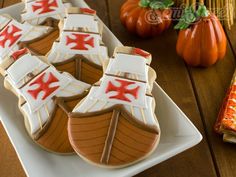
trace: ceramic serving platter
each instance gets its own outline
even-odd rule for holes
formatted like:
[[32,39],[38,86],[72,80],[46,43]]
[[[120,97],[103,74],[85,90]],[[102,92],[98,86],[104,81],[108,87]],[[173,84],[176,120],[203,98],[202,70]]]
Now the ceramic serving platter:
[[[177,106],[160,87],[156,82],[154,85],[153,92],[154,98],[155,96],[157,106],[155,111],[159,121],[162,133],[160,143],[155,152],[145,160],[131,166],[121,169],[105,169],[96,167],[85,162],[76,155],[68,156],[62,156],[50,153],[40,148],[35,144],[31,140],[26,133],[23,122],[23,118],[18,109],[16,96],[4,89],[3,82],[3,78],[0,78],[0,117],[3,125],[13,145],[26,173],[30,177],[40,177],[42,176],[51,177],[117,177],[132,176],[141,172],[186,150],[192,147],[200,142],[202,138],[201,134],[185,115]],[[120,42],[106,26],[103,33],[105,43],[108,47],[111,55],[115,47],[122,45]],[[19,20],[21,12],[23,8],[23,3],[20,3],[13,6],[0,10],[0,14],[6,13]],[[81,0],[73,0],[72,2],[74,6],[87,7],[87,4]]]

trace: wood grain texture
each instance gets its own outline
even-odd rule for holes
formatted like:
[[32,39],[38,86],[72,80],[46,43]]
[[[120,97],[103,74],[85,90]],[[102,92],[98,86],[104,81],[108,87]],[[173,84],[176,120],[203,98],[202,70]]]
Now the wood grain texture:
[[3,6],[1,7],[5,7],[13,5],[17,3],[21,2],[21,0],[2,0],[3,2]]
[[17,173],[17,176],[19,177],[26,177],[26,176],[22,167],[19,161],[15,151],[11,144],[7,135],[0,121],[0,142],[1,146],[0,151],[0,176],[3,177],[15,177]]
[[[204,138],[203,142],[191,149],[143,172],[136,176],[145,177],[163,177],[161,176],[174,177],[196,176],[205,177],[218,176],[227,177],[236,176],[236,156],[235,145],[224,143],[222,141],[222,137],[213,133],[213,125],[215,121],[222,101],[230,82],[235,66],[235,61],[232,50],[236,53],[236,24],[232,27],[231,31],[226,30],[229,42],[227,55],[225,59],[209,69],[195,68],[187,68],[180,58],[176,55],[175,46],[177,36],[175,32],[171,29],[161,36],[154,39],[144,40],[140,39],[135,36],[128,34],[125,29],[121,26],[119,19],[119,9],[123,0],[101,0],[97,1],[91,0],[85,0],[91,7],[97,10],[99,16],[105,24],[109,26],[118,38],[126,45],[131,45],[145,49],[153,54],[153,59],[152,66],[157,72],[158,76],[157,81],[161,86],[194,123],[203,134]],[[24,177],[25,175],[3,128],[0,125],[0,140],[4,148],[0,148],[1,159],[0,162],[0,176],[14,176],[17,172],[17,176]],[[19,0],[0,0],[0,6],[7,6],[21,1]],[[106,7],[109,3],[109,8]]]
[[[205,136],[202,123],[190,79],[188,75],[188,72],[183,62],[177,55],[175,51],[175,46],[177,38],[176,33],[171,26],[170,30],[158,37],[151,39],[141,39],[127,32],[121,24],[119,20],[119,9],[124,0],[108,0],[110,21],[112,31],[124,45],[129,45],[139,47],[153,54],[152,67],[157,71],[157,81],[167,93],[187,115],[203,134]],[[216,176],[216,174],[210,152],[205,138],[204,140],[197,146],[190,150],[154,167],[136,176],[154,176],[156,175],[162,177],[177,176],[181,177],[186,176],[192,176],[193,172],[195,176]],[[200,169],[199,164],[204,164]]]
[[236,158],[235,145],[230,144],[222,142],[222,136],[215,135],[217,134],[213,132],[213,127],[217,118],[223,100],[230,85],[231,80],[235,69],[235,59],[229,44],[228,43],[228,48],[227,53],[224,59],[213,66],[207,69],[195,68],[189,68],[190,74],[198,101],[199,106],[208,137],[212,151],[218,170],[219,176],[226,177],[236,176]]

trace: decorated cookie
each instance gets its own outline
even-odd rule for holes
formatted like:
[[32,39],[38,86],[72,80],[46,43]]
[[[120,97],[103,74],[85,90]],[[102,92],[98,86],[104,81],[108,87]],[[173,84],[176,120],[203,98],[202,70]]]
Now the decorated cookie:
[[230,87],[226,96],[224,100],[217,120],[214,129],[215,127],[215,131],[220,134],[224,134],[223,139],[224,141],[236,143],[236,73],[235,73]]
[[53,46],[51,50],[48,54],[48,61],[54,65],[58,70],[63,71],[67,71],[78,79],[87,83],[93,84],[99,80],[102,76],[102,67],[104,62],[108,60],[108,54],[107,47],[103,44],[101,35],[102,31],[102,26],[97,19],[95,15],[96,11],[86,8],[77,8],[73,7],[67,9],[67,14],[65,20],[59,24],[61,33],[58,41],[54,42]]
[[48,151],[59,153],[72,153],[73,151],[68,139],[67,128],[67,123],[68,119],[67,114],[72,111],[72,109],[76,104],[79,101],[85,96],[90,85],[74,79],[70,74],[58,72],[53,66],[49,65],[43,61],[45,59],[32,55],[26,48],[21,50],[14,52],[8,60],[8,66],[6,66],[5,79],[4,83],[5,87],[15,93],[19,98],[19,108],[24,116],[25,125],[28,133],[35,142]]
[[63,19],[65,16],[65,12],[66,8],[71,7],[71,4],[66,0],[23,0],[23,1],[25,4],[25,8],[22,14],[21,13],[22,20],[23,22],[27,22],[34,25],[46,25],[54,27],[57,27],[59,20]]
[[47,36],[52,34],[54,30],[50,27],[40,26],[33,26],[27,23],[22,24],[13,19],[7,15],[1,15],[0,18],[0,70],[2,74],[4,70],[4,63],[7,57],[8,58],[14,52],[23,47],[23,46],[27,46],[30,49],[38,53],[40,53],[46,50],[48,51],[51,46],[53,42],[48,41],[43,45],[39,45],[39,43],[40,39],[44,38],[44,40],[47,39]]
[[103,167],[107,167],[118,168],[133,164],[145,158],[155,150],[159,142],[160,136],[160,131],[159,124],[154,112],[155,106],[155,101],[151,93],[153,83],[156,77],[155,71],[149,67],[152,55],[140,49],[128,47],[117,47],[113,58],[111,58],[103,76],[91,89],[87,97],[80,102],[69,116],[68,129],[69,139],[73,148],[80,157],[93,164]]

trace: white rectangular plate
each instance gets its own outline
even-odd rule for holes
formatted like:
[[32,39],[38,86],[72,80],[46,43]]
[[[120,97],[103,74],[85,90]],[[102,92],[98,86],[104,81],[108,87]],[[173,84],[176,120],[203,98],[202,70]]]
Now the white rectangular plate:
[[[155,111],[159,121],[162,133],[160,143],[155,152],[145,160],[132,166],[121,169],[104,169],[93,166],[85,162],[76,155],[68,156],[62,156],[50,153],[42,149],[32,142],[25,130],[23,122],[23,118],[17,106],[17,98],[5,89],[3,85],[3,78],[0,78],[0,114],[1,120],[21,162],[26,173],[30,177],[39,177],[43,176],[52,177],[109,177],[116,177],[131,176],[139,173],[191,147],[197,144],[201,141],[202,137],[198,130],[160,87],[157,83],[154,84],[153,93],[156,100],[157,106]],[[122,45],[119,40],[115,37],[107,27],[104,28],[104,42],[109,48],[109,52],[111,55],[115,47]],[[22,3],[0,10],[0,14],[6,13],[19,20],[21,12],[23,8],[23,4]],[[81,0],[73,0],[72,2],[74,6],[87,7],[86,3]]]

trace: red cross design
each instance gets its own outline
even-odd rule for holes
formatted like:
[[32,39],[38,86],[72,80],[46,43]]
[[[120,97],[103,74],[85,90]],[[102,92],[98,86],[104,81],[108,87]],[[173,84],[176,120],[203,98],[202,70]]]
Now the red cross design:
[[50,84],[58,82],[59,81],[50,71],[48,79],[46,82],[44,81],[45,75],[47,73],[44,73],[39,77],[32,83],[29,86],[37,85],[39,87],[35,88],[37,89],[31,90],[26,91],[36,100],[38,97],[39,93],[44,92],[44,94],[42,100],[44,100],[52,93],[59,88],[59,86],[51,87],[50,88]]
[[7,47],[5,45],[7,41],[11,41],[10,42],[8,47],[10,47],[20,38],[22,34],[15,34],[22,31],[22,30],[17,27],[13,25],[10,25],[6,27],[0,34],[0,46],[3,48]]
[[94,37],[93,37],[89,34],[80,34],[72,33],[72,34],[74,38],[72,38],[68,36],[66,36],[66,45],[68,45],[72,43],[76,45],[70,49],[79,50],[90,50],[85,46],[88,45],[94,48]]
[[34,12],[40,9],[41,11],[40,10],[39,14],[42,14],[55,11],[55,9],[53,9],[58,7],[58,5],[56,0],[51,1],[53,0],[37,0],[32,6],[32,8],[33,12]]
[[130,94],[131,95],[136,99],[138,98],[138,91],[140,87],[141,86],[138,86],[133,89],[127,89],[128,86],[136,83],[134,82],[127,81],[125,80],[116,79],[114,80],[120,83],[120,86],[119,87],[115,86],[110,80],[107,87],[105,93],[108,93],[113,91],[117,92],[117,94],[113,96],[108,97],[111,99],[116,99],[125,101],[130,102],[132,101],[130,99],[126,97],[126,94]]

